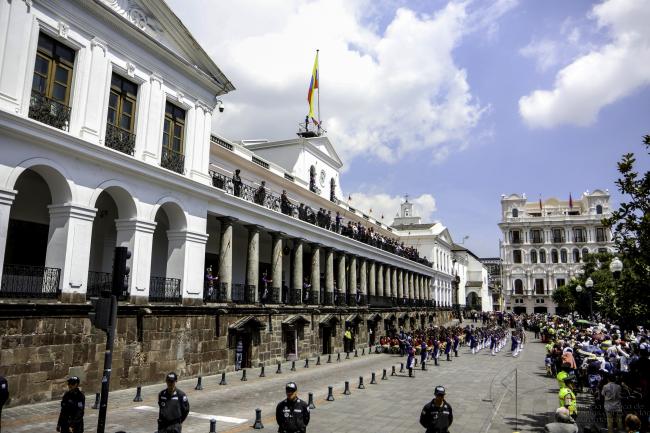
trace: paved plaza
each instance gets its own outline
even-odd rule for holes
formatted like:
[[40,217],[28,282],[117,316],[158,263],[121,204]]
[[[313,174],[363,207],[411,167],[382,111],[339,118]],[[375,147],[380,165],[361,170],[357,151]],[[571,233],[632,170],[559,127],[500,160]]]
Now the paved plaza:
[[[304,360],[296,362],[296,372],[290,371],[290,363],[283,364],[282,374],[276,374],[275,367],[266,367],[266,378],[259,378],[259,368],[247,371],[248,381],[242,382],[240,372],[227,375],[227,386],[218,386],[220,376],[203,377],[203,391],[195,391],[196,380],[181,380],[177,386],[187,393],[191,403],[191,413],[183,427],[185,433],[205,433],[209,431],[209,419],[216,417],[218,432],[239,432],[252,430],[255,408],[261,408],[265,430],[277,431],[274,416],[275,404],[284,397],[284,384],[291,379],[298,383],[300,397],[307,399],[309,392],[313,392],[316,406],[309,427],[310,432],[357,432],[361,430],[376,432],[414,432],[423,431],[419,424],[421,407],[432,398],[433,387],[442,383],[447,389],[449,403],[453,406],[455,418],[452,433],[502,432],[515,432],[515,369],[517,373],[518,409],[517,425],[520,432],[538,432],[556,408],[556,393],[553,381],[544,377],[543,366],[544,346],[538,342],[527,344],[520,357],[514,359],[506,349],[493,358],[486,349],[473,357],[466,346],[462,348],[459,357],[450,362],[442,360],[439,367],[428,366],[428,371],[417,370],[415,379],[398,371],[404,359],[394,355],[374,354],[344,359],[327,364],[324,357],[319,367],[312,358],[309,368],[304,368]],[[164,375],[161,371],[161,385],[143,387],[143,402],[134,403],[135,389],[111,392],[106,432],[150,433],[155,430],[157,413],[156,395],[163,387]],[[54,432],[58,411],[58,401],[6,409],[3,414],[3,431],[13,433]],[[87,389],[86,431],[95,431],[97,410],[90,409],[95,394]],[[335,402],[325,402],[328,384],[334,387]],[[345,380],[350,381],[351,395],[343,395]],[[359,376],[364,376],[365,390],[357,389]],[[370,385],[371,372],[375,372],[378,384]],[[388,380],[380,380],[384,367],[388,373]],[[397,376],[390,376],[393,364],[398,372]]]

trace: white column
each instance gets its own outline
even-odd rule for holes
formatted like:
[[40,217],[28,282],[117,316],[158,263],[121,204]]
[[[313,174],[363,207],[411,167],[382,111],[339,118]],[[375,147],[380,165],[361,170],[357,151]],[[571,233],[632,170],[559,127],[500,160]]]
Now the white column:
[[129,281],[130,303],[148,303],[151,271],[151,266],[153,235],[156,225],[154,221],[139,220],[131,219],[129,220],[116,220],[116,225],[117,235],[116,246],[126,246],[131,253],[131,257],[128,262],[130,270]]
[[[325,295],[327,299],[330,305],[334,298],[334,252],[332,248],[325,248],[325,294],[329,293],[329,296]],[[325,300],[320,302],[323,302],[325,306]]]
[[357,260],[355,255],[351,253],[350,257],[349,272],[349,284],[348,291],[350,294],[350,299],[355,299],[356,295],[357,285]]
[[168,256],[166,278],[179,278],[181,281],[181,291],[183,304],[188,305],[202,304],[203,300],[204,267],[205,261],[205,245],[209,236],[204,233],[200,233],[183,230],[167,230],[168,248]]
[[106,97],[110,85],[111,75],[111,66],[107,54],[107,47],[105,42],[97,38],[93,38],[89,47],[83,49],[86,53],[86,64],[81,66],[76,70],[79,86],[75,86],[80,90],[80,96],[77,101],[77,105],[72,109],[79,114],[75,116],[75,122],[71,122],[71,132],[76,133],[78,125],[80,137],[97,144],[102,143],[104,138],[100,133],[105,130],[107,107]]
[[[360,258],[360,264],[359,281],[360,291],[363,296],[367,296],[367,260],[364,258]],[[367,304],[367,300],[366,298],[366,302]]]
[[11,207],[18,191],[12,190],[0,190],[0,279],[1,281],[4,263],[4,259],[6,247],[6,243],[8,234],[8,229]]
[[35,41],[38,37],[34,33],[37,28],[34,21],[32,2],[19,0],[9,1],[5,0],[0,2],[0,54],[0,109],[15,113],[22,112],[26,114],[28,110],[29,100],[29,93],[32,83],[32,77],[26,80],[27,72],[34,67],[34,62],[36,46]]
[[282,282],[283,272],[283,245],[284,233],[273,232],[272,235],[272,249],[271,272],[271,286],[273,289],[273,296],[271,301],[267,301],[267,303],[274,303],[273,301],[279,302],[281,299]]
[[319,299],[320,293],[320,249],[321,245],[316,243],[311,245],[312,250],[311,263],[311,292],[309,299],[311,299],[314,304],[319,304],[323,302],[323,299]]
[[383,264],[379,263],[378,266],[377,280],[376,291],[376,296],[381,296],[379,297],[387,296],[384,292],[384,279]]
[[376,290],[376,266],[375,261],[370,261],[369,269],[368,282],[368,295],[371,296],[375,296],[377,295]]
[[96,209],[68,204],[64,205],[48,205],[50,216],[49,231],[45,267],[57,268],[61,270],[59,287],[62,293],[62,300],[74,302],[85,301],[86,288],[92,235],[92,228]]
[[154,165],[159,165],[161,155],[163,122],[166,98],[162,88],[162,78],[156,74],[152,74],[148,83],[141,84],[142,95],[138,99],[139,104],[138,115],[138,121],[136,133],[135,157],[141,159]]
[[[233,248],[232,244],[233,240],[233,224],[236,219],[228,217],[224,217],[220,219],[221,223],[220,257],[219,264],[219,283],[226,285],[226,298],[227,302],[232,302],[232,252]],[[275,288],[276,281],[274,277],[273,283]],[[280,261],[280,273],[281,271],[281,263]],[[281,288],[281,280],[279,283]]]
[[259,238],[260,226],[254,225],[245,226],[248,230],[248,252],[247,257],[246,280],[247,286],[255,286],[254,295],[254,301],[255,303],[259,302],[259,289],[258,285],[259,279]]
[[211,110],[204,104],[197,100],[194,108],[192,110],[194,119],[193,134],[193,140],[186,143],[186,165],[189,176],[193,179],[205,184],[211,184],[211,179],[208,174],[209,168],[210,136]]

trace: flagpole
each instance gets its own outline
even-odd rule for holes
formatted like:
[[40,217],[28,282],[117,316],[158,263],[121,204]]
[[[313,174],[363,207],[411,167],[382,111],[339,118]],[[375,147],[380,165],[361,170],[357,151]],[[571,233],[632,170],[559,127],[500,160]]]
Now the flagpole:
[[[320,61],[317,68],[318,89],[317,101],[318,119],[318,128],[320,131],[321,127],[320,108],[320,85],[321,87],[320,78]],[[317,60],[318,58],[319,48],[318,50],[317,48]]]

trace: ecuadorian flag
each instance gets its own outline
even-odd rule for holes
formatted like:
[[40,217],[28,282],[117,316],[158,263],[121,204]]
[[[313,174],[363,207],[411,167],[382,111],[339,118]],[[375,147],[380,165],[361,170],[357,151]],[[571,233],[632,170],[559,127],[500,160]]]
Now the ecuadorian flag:
[[317,125],[318,123],[316,116],[314,113],[314,101],[315,89],[319,89],[318,76],[318,49],[316,55],[316,56],[313,68],[311,80],[309,87],[307,98],[309,105],[309,112],[308,117],[312,119]]

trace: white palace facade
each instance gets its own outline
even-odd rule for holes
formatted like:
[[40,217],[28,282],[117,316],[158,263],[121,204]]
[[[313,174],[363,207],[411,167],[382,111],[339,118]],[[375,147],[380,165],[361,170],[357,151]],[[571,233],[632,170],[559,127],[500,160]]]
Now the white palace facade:
[[568,283],[581,269],[583,256],[588,253],[605,252],[614,252],[611,233],[601,222],[611,215],[608,191],[597,190],[584,192],[580,198],[563,201],[552,197],[546,200],[528,201],[525,194],[512,194],[501,198],[502,215],[499,225],[503,236],[503,241],[501,245],[503,286],[505,290],[506,310],[516,312],[544,312],[555,313],[556,306],[551,297],[555,289]]

